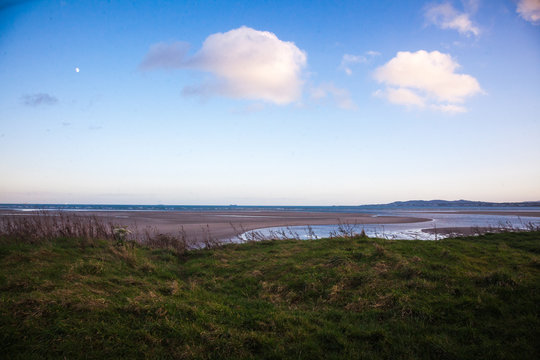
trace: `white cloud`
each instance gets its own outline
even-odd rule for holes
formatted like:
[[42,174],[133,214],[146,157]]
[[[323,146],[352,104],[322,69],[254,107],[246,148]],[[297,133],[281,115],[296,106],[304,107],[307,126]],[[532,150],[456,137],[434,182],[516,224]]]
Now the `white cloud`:
[[534,24],[540,24],[540,0],[519,0],[517,8],[517,12],[519,13],[522,18]]
[[380,90],[376,92],[376,95],[384,97],[388,99],[392,103],[399,105],[425,107],[425,102],[424,98],[420,96],[415,92],[409,89],[405,88],[389,88],[384,91]]
[[423,108],[427,105],[436,110],[458,112],[464,110],[463,106],[459,108],[454,104],[464,102],[466,98],[482,92],[478,81],[472,76],[465,74],[459,74],[455,72],[460,66],[450,55],[436,51],[430,52],[421,50],[416,52],[400,52],[384,65],[376,69],[374,76],[377,81],[387,85],[387,89],[377,94],[385,96],[392,103]]
[[318,100],[331,96],[339,108],[349,110],[355,110],[358,108],[352,99],[349,92],[345,89],[336,87],[333,83],[325,83],[311,89],[311,97]]
[[[449,3],[443,3],[441,4],[433,4],[426,7],[424,15],[426,20],[430,23],[435,25],[443,29],[452,29],[456,30],[461,34],[468,36],[472,34],[476,36],[480,35],[480,29],[473,24],[468,13],[462,13],[458,11]],[[471,1],[469,7],[472,9],[476,10],[477,6],[477,2]]]
[[343,70],[347,75],[352,75],[352,71],[351,66],[353,64],[363,63],[367,63],[371,58],[380,55],[380,53],[375,51],[367,51],[365,55],[358,55],[344,54],[339,68]]
[[297,100],[301,97],[303,84],[302,71],[306,64],[306,54],[293,43],[280,40],[276,35],[270,32],[256,30],[244,26],[224,33],[212,34],[206,38],[201,49],[190,58],[184,58],[185,46],[180,43],[176,43],[169,45],[157,44],[152,47],[140,66],[145,69],[158,68],[188,68],[208,72],[216,76],[211,82],[187,87],[183,90],[184,94],[212,95],[217,94],[234,98],[263,100],[277,104],[287,104]]

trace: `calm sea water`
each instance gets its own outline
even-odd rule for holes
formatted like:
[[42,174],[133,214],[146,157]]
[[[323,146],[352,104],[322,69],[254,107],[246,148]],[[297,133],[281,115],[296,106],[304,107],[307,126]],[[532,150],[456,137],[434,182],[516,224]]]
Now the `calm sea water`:
[[[391,239],[407,239],[434,240],[446,237],[440,233],[434,234],[422,231],[425,229],[439,229],[449,227],[481,227],[527,229],[530,224],[540,228],[540,218],[536,217],[497,215],[457,214],[449,212],[445,214],[425,212],[420,213],[416,212],[398,211],[393,211],[389,210],[384,212],[384,215],[409,216],[416,216],[433,219],[429,221],[416,223],[398,224],[360,224],[356,225],[352,224],[354,232],[359,233],[364,230],[367,235],[371,237],[379,237]],[[317,238],[329,237],[334,233],[338,233],[340,229],[338,225],[317,225],[311,227],[311,233],[306,226],[294,226],[285,228],[281,227],[269,228],[257,230],[261,236],[269,237],[273,234],[283,232],[297,236],[302,239],[312,239],[313,235]],[[249,231],[245,236],[246,239],[250,238]],[[467,210],[480,210],[476,209],[468,208]]]
[[[363,229],[369,237],[381,237],[391,239],[407,239],[434,240],[446,237],[440,233],[434,234],[423,231],[423,229],[438,229],[450,227],[481,227],[526,229],[531,225],[540,228],[540,218],[516,215],[476,214],[457,214],[456,211],[510,211],[517,212],[540,211],[538,207],[523,208],[507,207],[494,208],[476,207],[442,207],[435,209],[421,209],[416,208],[404,209],[385,209],[361,211],[383,216],[399,216],[428,218],[433,219],[425,222],[398,224],[352,224],[355,232],[360,233]],[[327,237],[339,232],[341,226],[335,225],[317,225],[311,227],[311,232],[306,226],[280,227],[261,229],[257,231],[263,236],[270,236],[274,233],[280,233],[284,231],[296,235],[302,239],[320,238]],[[249,232],[245,237],[249,239]]]
[[331,212],[355,212],[381,214],[395,213],[401,211],[420,211],[424,212],[435,211],[481,210],[518,211],[540,211],[540,207],[481,206],[475,207],[451,206],[442,206],[434,208],[420,207],[405,207],[400,206],[392,207],[385,205],[334,206],[266,206],[222,205],[136,205],[96,204],[0,204],[0,210],[9,210],[32,211],[38,210],[71,211],[269,211],[273,210],[288,211],[308,211]]
[[[69,205],[47,204],[0,204],[0,209],[26,211],[42,210],[57,211],[182,211],[250,211],[254,212],[274,210],[289,211],[302,211],[366,213],[382,216],[414,216],[433,219],[425,222],[406,224],[398,224],[356,225],[355,231],[359,232],[363,229],[368,236],[375,236],[398,239],[419,239],[430,240],[441,237],[440,233],[436,235],[421,231],[425,229],[430,229],[450,227],[502,227],[525,228],[530,224],[540,227],[540,218],[515,215],[501,215],[457,214],[454,212],[462,210],[477,211],[512,211],[517,212],[540,211],[540,207],[483,207],[459,207],[455,206],[431,208],[419,207],[412,207],[406,208],[371,205],[365,206],[238,206],[234,205],[224,206],[153,205],[107,205],[85,204]],[[338,225],[318,225],[310,227],[313,232],[309,232],[305,226],[299,226],[284,228],[270,228],[257,230],[264,236],[269,236],[273,233],[284,231],[287,233],[291,232],[303,239],[315,237],[327,237],[339,230]]]

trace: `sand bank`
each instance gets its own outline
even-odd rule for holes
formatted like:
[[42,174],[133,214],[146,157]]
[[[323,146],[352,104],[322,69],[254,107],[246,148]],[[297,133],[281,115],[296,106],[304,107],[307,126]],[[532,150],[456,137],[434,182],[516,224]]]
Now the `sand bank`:
[[[155,228],[159,233],[178,234],[182,227],[187,236],[192,239],[201,239],[208,235],[215,239],[226,239],[236,236],[238,232],[271,227],[317,225],[329,225],[342,223],[359,224],[384,224],[411,223],[429,221],[430,219],[417,217],[385,216],[376,216],[369,214],[349,213],[313,212],[279,211],[195,211],[191,212],[185,211],[78,211],[73,213],[79,216],[96,216],[108,222],[129,227],[140,231],[146,228]],[[27,216],[33,214],[29,212],[9,211],[0,211],[0,216],[14,214],[22,216]]]

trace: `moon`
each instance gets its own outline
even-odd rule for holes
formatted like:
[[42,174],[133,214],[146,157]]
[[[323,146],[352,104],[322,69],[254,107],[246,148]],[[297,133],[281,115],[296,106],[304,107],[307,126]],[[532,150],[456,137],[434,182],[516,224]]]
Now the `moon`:
[[75,69],[75,72],[79,73],[80,70],[77,66]]

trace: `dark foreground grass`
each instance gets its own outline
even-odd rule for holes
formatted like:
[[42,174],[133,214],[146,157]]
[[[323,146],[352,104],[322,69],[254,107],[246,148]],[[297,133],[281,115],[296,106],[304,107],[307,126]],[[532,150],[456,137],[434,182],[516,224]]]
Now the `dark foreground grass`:
[[58,239],[36,244],[26,244],[4,241],[0,246],[0,334],[1,358],[89,358],[165,358],[226,359],[258,358],[331,359],[355,358],[376,359],[540,359],[540,232],[499,234],[437,241],[397,241],[366,239],[333,239],[306,241],[270,241],[226,246],[217,249],[193,251],[178,257],[173,251],[137,246],[117,246],[113,241]]

